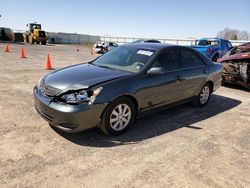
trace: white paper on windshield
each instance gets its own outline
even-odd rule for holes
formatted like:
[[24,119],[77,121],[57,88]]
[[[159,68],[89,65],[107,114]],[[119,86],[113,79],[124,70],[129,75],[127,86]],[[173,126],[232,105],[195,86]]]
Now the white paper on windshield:
[[149,56],[150,56],[154,53],[150,51],[140,50],[136,53],[139,54]]

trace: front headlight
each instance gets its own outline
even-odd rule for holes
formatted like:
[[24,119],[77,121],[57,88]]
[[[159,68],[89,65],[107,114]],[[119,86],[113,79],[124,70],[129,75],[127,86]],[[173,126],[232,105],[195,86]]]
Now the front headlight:
[[92,104],[96,98],[103,88],[101,87],[88,91],[84,90],[82,90],[68,94],[63,95],[61,98],[65,103],[70,104],[79,104],[88,102],[88,103]]
[[44,76],[42,76],[39,80],[38,84],[38,88],[40,88],[43,82],[43,80]]

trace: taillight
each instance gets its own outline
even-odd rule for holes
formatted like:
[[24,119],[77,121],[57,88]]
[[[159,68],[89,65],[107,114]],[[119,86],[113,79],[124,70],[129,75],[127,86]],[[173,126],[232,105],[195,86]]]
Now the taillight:
[[210,46],[209,48],[208,46],[207,53],[208,54],[212,53],[211,52]]

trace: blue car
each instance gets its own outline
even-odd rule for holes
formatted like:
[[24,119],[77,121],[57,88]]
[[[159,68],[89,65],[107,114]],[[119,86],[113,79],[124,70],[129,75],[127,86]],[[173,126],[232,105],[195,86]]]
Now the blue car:
[[233,48],[233,47],[230,41],[219,38],[204,38],[195,41],[195,45],[191,47],[197,50],[206,56],[211,60],[215,62],[224,55],[230,50]]

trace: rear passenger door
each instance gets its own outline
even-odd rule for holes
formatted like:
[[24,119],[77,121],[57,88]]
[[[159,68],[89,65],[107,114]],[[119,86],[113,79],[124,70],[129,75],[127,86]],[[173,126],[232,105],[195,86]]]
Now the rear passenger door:
[[181,67],[180,78],[180,86],[182,91],[183,89],[183,93],[182,97],[183,99],[191,97],[195,95],[195,94],[206,82],[208,70],[207,71],[207,66],[201,57],[192,50],[187,48],[182,48],[179,50]]

